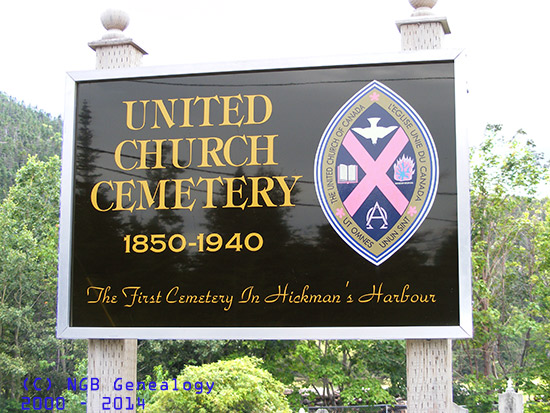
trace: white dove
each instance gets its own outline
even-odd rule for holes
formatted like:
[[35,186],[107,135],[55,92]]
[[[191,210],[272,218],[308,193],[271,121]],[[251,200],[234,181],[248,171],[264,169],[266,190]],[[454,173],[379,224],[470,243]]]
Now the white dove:
[[371,126],[367,128],[352,128],[353,131],[356,132],[364,138],[366,139],[370,139],[375,146],[378,139],[384,138],[390,133],[396,129],[397,129],[397,126],[391,126],[387,127],[377,126],[377,124],[380,118],[367,118]]

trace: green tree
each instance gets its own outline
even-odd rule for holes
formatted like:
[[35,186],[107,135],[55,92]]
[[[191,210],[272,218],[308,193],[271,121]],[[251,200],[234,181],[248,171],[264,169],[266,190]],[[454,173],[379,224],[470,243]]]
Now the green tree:
[[81,342],[58,341],[55,336],[56,312],[57,244],[59,198],[59,179],[60,159],[56,155],[45,162],[31,156],[16,177],[15,185],[11,188],[7,197],[0,205],[0,399],[19,399],[24,391],[22,385],[24,378],[47,377],[52,380],[53,394],[58,395],[66,384],[66,378],[72,371],[73,362],[84,355]]
[[[293,361],[293,371],[303,389],[314,388],[314,398],[319,399],[328,405],[335,406],[339,404],[349,405],[366,404],[393,403],[396,399],[380,384],[384,381],[391,385],[398,387],[400,383],[398,376],[405,377],[404,352],[404,347],[402,342],[356,340],[334,341],[329,340],[317,341],[301,341],[297,346],[296,351],[290,356]],[[391,354],[387,360],[383,359]]]
[[10,187],[14,184],[17,171],[25,164],[29,155],[37,155],[39,160],[46,161],[49,157],[61,154],[61,118],[53,118],[45,112],[30,108],[10,97],[0,92],[0,201],[6,196]]
[[474,301],[474,340],[462,340],[455,343],[456,374],[459,381],[457,394],[478,411],[482,411],[495,400],[504,378],[511,377],[529,394],[540,391],[542,387],[533,385],[544,373],[541,355],[546,351],[550,313],[547,300],[549,277],[548,266],[548,202],[537,197],[540,186],[548,181],[548,173],[541,154],[521,130],[512,138],[502,138],[500,125],[488,125],[485,141],[472,153],[471,186],[473,285]]

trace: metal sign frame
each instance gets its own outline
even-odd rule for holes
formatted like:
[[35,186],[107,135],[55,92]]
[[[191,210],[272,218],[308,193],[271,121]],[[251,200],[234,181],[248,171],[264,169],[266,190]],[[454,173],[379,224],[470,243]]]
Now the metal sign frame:
[[[58,307],[57,335],[61,338],[128,338],[151,339],[410,339],[469,338],[473,333],[470,240],[470,224],[468,154],[465,125],[467,120],[465,112],[466,82],[463,66],[465,57],[463,51],[428,51],[411,54],[405,53],[346,57],[273,61],[237,62],[229,63],[87,71],[69,73],[66,85],[66,109],[64,123],[59,258]],[[453,61],[455,73],[455,96],[457,188],[459,301],[459,324],[454,326],[324,327],[75,327],[71,325],[70,301],[71,281],[71,259],[74,196],[73,192],[76,121],[76,93],[79,82],[154,77],[175,75],[210,74],[229,72],[242,72],[275,69],[316,68],[357,65],[407,63]]]

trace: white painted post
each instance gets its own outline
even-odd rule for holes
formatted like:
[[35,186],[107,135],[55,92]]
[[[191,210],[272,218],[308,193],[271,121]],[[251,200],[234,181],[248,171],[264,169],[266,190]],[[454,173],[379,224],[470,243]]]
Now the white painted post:
[[[136,411],[136,391],[114,391],[114,381],[119,378],[124,382],[136,383],[137,375],[137,339],[89,339],[88,344],[88,378],[87,409],[88,413],[119,411],[114,408],[113,403],[114,397],[121,398],[123,411]],[[147,53],[130,39],[125,37],[122,33],[129,24],[129,17],[124,11],[110,9],[101,14],[101,21],[107,32],[100,40],[88,43],[90,47],[96,52],[96,69],[107,69],[135,67],[140,65],[142,56]],[[90,378],[99,378],[99,390],[93,390],[90,386]],[[102,409],[103,397],[111,397],[110,410]],[[130,406],[134,406],[133,410],[126,409]]]
[[[407,369],[407,413],[444,413],[453,411],[452,394],[452,348],[450,339],[438,339],[436,340],[407,340],[406,347]],[[415,9],[410,18],[396,22],[401,34],[403,51],[427,50],[441,48],[442,37],[450,32],[446,17],[435,16],[431,10],[438,0],[408,0]]]

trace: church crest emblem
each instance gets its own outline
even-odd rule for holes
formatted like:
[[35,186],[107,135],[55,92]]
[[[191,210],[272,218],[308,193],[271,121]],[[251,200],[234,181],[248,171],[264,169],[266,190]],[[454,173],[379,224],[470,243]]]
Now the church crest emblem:
[[330,122],[322,136],[315,159],[315,186],[322,209],[332,227],[351,248],[375,265],[380,265],[398,251],[411,238],[427,217],[436,196],[439,172],[437,152],[433,139],[425,123],[411,106],[402,98],[381,82],[373,81],[361,90],[343,105]]

